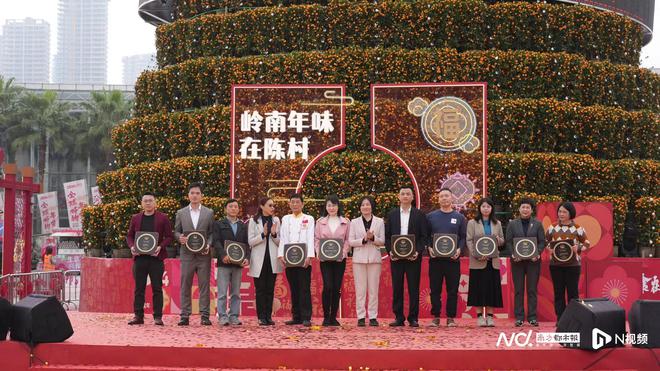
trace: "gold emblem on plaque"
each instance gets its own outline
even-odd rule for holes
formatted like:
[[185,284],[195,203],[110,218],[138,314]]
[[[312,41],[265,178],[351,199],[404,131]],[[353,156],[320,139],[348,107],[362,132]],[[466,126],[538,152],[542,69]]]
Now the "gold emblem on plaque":
[[472,153],[480,146],[480,140],[476,137],[477,123],[476,116],[471,106],[465,101],[459,98],[447,96],[439,98],[430,103],[423,98],[417,97],[408,103],[408,111],[415,116],[421,117],[421,130],[426,141],[433,147],[441,151],[454,151],[461,150],[467,153]]

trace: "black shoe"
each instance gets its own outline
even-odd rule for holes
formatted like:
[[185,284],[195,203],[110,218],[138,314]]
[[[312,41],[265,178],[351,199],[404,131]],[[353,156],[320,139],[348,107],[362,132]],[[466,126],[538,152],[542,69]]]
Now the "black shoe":
[[261,326],[267,326],[269,325],[268,321],[263,319],[259,319],[258,321],[258,325]]
[[302,322],[302,325],[306,327],[310,327],[312,326],[312,322],[308,320],[306,320]]
[[412,327],[419,327],[419,324],[417,320],[412,320],[414,321],[409,321],[409,326]]
[[400,327],[405,326],[405,324],[403,320],[395,320],[388,325],[391,327]]
[[180,326],[188,326],[189,324],[189,319],[187,318],[181,318],[177,325]]
[[538,327],[539,325],[538,321],[536,320],[530,320],[529,323],[531,326]]
[[285,325],[299,325],[303,323],[302,321],[293,319],[285,322]]
[[267,321],[267,324],[273,326],[271,325],[275,325],[275,322],[270,318],[269,318],[265,321]]
[[331,326],[338,327],[336,326],[341,326],[341,325],[338,321],[337,319],[332,319],[331,322]]
[[140,317],[135,317],[130,321],[129,320],[128,325],[140,325],[144,324],[144,319]]
[[359,319],[358,318],[357,326],[360,327],[365,327],[366,323],[365,324],[365,319],[363,318]]
[[521,320],[516,320],[515,325],[516,327],[520,327],[523,326],[523,321]]
[[201,325],[206,326],[211,326],[212,324],[212,322],[207,318],[203,317],[201,320]]
[[370,319],[369,322],[369,326],[371,326],[375,327],[379,326],[379,324],[377,320],[375,319]]
[[164,324],[161,318],[155,318],[154,320],[154,324],[158,326],[164,326]]
[[324,319],[322,323],[322,326],[326,327],[331,326],[332,326],[332,321],[329,319]]

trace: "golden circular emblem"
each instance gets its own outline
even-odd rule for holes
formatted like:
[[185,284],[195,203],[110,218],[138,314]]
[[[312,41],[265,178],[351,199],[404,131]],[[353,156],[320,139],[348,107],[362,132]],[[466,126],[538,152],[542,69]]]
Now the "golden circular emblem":
[[467,153],[473,153],[479,146],[481,141],[476,137],[477,123],[476,116],[471,106],[465,101],[456,97],[447,96],[439,98],[430,103],[423,98],[417,97],[408,103],[408,111],[417,117],[421,117],[421,131],[427,143],[438,150],[445,151],[454,151],[461,150]]

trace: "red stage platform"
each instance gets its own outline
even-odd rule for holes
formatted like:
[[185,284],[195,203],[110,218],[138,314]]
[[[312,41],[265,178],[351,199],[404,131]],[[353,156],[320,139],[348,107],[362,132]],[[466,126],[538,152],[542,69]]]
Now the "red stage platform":
[[[383,319],[379,328],[357,328],[354,320],[344,319],[342,328],[284,326],[284,318],[276,318],[277,326],[258,327],[254,318],[243,318],[244,326],[219,327],[214,319],[214,326],[204,327],[199,324],[199,317],[191,317],[191,326],[184,328],[176,326],[177,316],[165,316],[165,327],[155,327],[149,317],[143,326],[127,326],[130,315],[115,314],[69,312],[75,332],[74,337],[63,343],[38,345],[34,351],[31,369],[56,370],[170,370],[231,368],[254,369],[452,369],[630,369],[646,370],[659,369],[660,350],[639,349],[630,347],[610,349],[593,352],[563,348],[557,345],[508,348],[496,345],[500,331],[508,334],[532,331],[532,340],[537,332],[554,332],[553,323],[544,323],[538,328],[525,327],[515,328],[509,320],[499,320],[495,328],[477,328],[473,320],[459,320],[459,328],[430,328],[427,320],[423,321],[420,328],[389,328]],[[29,350],[26,344],[9,341],[0,343],[0,370],[30,370]]]

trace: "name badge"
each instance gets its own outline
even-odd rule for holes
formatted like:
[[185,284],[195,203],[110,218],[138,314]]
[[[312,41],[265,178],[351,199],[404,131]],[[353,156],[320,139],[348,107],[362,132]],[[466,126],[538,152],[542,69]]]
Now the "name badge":
[[453,218],[451,220],[451,224],[457,224],[457,219]]

